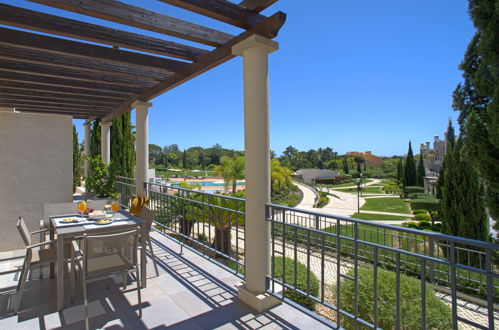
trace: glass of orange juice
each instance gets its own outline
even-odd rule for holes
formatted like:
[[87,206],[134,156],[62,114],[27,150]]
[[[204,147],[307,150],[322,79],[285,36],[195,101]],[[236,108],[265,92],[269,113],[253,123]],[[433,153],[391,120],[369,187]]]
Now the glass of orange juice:
[[111,210],[114,212],[118,212],[120,208],[119,202],[117,201],[113,201],[111,205]]
[[77,210],[79,211],[82,218],[83,218],[83,212],[85,212],[87,208],[86,203],[85,201],[80,201],[82,202],[79,202],[77,206]]

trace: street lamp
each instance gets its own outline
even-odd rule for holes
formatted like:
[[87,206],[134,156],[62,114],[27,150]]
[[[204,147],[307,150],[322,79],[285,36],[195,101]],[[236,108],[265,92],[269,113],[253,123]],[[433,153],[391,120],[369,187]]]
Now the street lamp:
[[357,193],[358,197],[358,210],[357,214],[360,214],[360,190],[361,178],[356,178],[357,189],[358,195]]

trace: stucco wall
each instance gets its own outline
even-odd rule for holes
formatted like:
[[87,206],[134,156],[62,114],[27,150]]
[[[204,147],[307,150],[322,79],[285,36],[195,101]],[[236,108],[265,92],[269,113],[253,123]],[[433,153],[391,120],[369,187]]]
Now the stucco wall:
[[42,115],[22,113],[0,112],[0,251],[22,248],[23,245],[15,225],[19,216],[23,216],[31,232],[39,228],[39,220],[43,218],[43,204],[47,202],[63,202],[72,200],[72,118],[67,116]]
[[310,183],[316,179],[319,178],[333,178],[340,175],[338,171],[329,170],[315,169],[301,169],[296,172],[296,173],[301,176],[304,181]]

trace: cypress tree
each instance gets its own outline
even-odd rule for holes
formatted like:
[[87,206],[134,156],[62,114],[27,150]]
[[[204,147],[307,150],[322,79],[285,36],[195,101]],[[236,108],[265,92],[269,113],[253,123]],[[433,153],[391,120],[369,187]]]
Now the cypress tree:
[[187,157],[185,148],[183,152],[182,165],[184,169],[187,169]]
[[100,119],[97,119],[92,122],[91,130],[90,147],[90,157],[93,158],[101,154],[100,149],[101,151],[101,136],[100,123]]
[[76,190],[76,187],[78,187],[80,183],[81,173],[81,153],[80,146],[78,140],[78,134],[74,125],[73,126],[73,194]]
[[463,138],[467,156],[476,166],[487,188],[486,194],[489,211],[493,217],[499,218],[499,164],[498,160],[499,150],[499,52],[497,46],[499,42],[499,14],[497,1],[491,0],[469,0],[469,13],[476,29],[476,33],[469,44],[460,67],[463,73],[463,82],[458,85],[453,95],[453,108],[459,112],[460,134]]
[[[442,233],[478,240],[487,241],[488,235],[488,221],[483,196],[483,188],[478,176],[478,173],[471,163],[467,161],[463,154],[463,142],[460,138],[454,147],[449,142],[446,154],[446,162],[443,185],[441,188],[442,192]],[[461,262],[467,261],[472,265],[478,266],[479,261],[477,256],[464,253],[459,256]]]
[[116,168],[116,173],[121,176],[130,177],[134,176],[135,157],[134,146],[134,141],[131,122],[131,113],[128,112],[114,119],[111,126],[110,138],[111,150],[110,149],[111,157],[111,161]]
[[409,140],[409,145],[408,154],[406,158],[404,172],[404,178],[403,182],[404,186],[413,186],[417,185],[417,178],[416,167],[415,163],[412,148],[411,143]]
[[400,182],[404,181],[403,180],[403,167],[402,158],[399,158],[399,160],[397,164],[397,171],[396,173],[397,179]]
[[444,185],[445,179],[446,163],[447,151],[455,146],[455,135],[454,128],[453,128],[451,120],[449,119],[448,123],[448,127],[445,135],[446,141],[446,152],[440,170],[438,180],[436,186],[436,198],[438,199],[442,199],[442,188]]
[[418,166],[418,172],[417,170],[418,178],[417,176],[419,186],[424,187],[424,183],[425,171],[423,155],[421,152],[420,154]]

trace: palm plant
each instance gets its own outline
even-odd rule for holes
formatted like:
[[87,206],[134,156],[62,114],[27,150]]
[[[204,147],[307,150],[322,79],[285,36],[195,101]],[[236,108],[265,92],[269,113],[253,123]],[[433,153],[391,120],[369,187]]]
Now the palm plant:
[[235,194],[237,186],[237,180],[244,179],[245,175],[244,169],[245,163],[244,156],[240,156],[234,157],[223,156],[220,161],[221,165],[216,166],[214,169],[215,173],[223,177],[227,187],[232,184],[232,193]]
[[280,164],[279,160],[274,158],[275,159],[271,159],[270,165],[271,179],[271,189],[272,195],[278,194],[281,192],[286,191],[291,188],[292,184],[292,174],[291,170],[287,167]]

